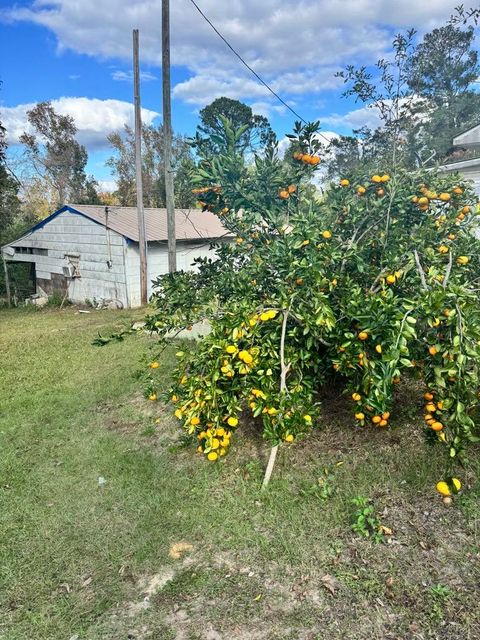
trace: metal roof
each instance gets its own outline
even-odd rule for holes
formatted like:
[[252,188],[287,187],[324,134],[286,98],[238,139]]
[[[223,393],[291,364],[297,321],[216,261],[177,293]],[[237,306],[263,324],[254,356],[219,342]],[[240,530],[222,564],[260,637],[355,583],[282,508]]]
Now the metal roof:
[[[139,242],[137,215],[137,207],[125,207],[97,205],[80,205],[72,204],[65,207],[73,213],[77,212],[114,231],[135,242]],[[198,209],[175,209],[175,233],[177,241],[182,241],[208,239],[214,239],[233,235],[222,224],[217,216],[210,212],[203,212]],[[167,211],[163,208],[145,208],[145,216],[146,238],[147,242],[162,241],[167,241],[168,237],[167,224]],[[108,211],[108,217],[106,213],[106,207]]]

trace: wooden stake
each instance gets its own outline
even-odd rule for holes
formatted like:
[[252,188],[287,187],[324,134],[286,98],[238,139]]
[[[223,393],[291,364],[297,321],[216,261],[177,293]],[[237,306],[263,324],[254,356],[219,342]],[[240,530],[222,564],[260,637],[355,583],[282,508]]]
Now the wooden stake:
[[172,137],[171,114],[170,79],[170,35],[169,0],[162,0],[162,76],[163,98],[163,123],[164,145],[165,181],[166,205],[167,213],[168,247],[168,259],[169,273],[177,271],[176,258],[175,214],[174,197],[173,173],[172,162]]
[[[285,347],[286,331],[289,313],[289,309],[285,309],[284,312],[282,327],[280,347],[280,361],[281,365],[280,382],[280,393],[282,394],[287,393],[286,377],[291,367],[291,363],[285,364]],[[280,445],[274,445],[271,449],[269,458],[262,486],[262,490],[266,488],[270,480],[273,470],[279,446]]]
[[135,123],[135,155],[136,177],[137,210],[139,241],[140,271],[140,281],[141,305],[147,304],[147,252],[144,211],[143,196],[142,167],[141,139],[142,133],[140,90],[139,53],[139,33],[138,29],[133,29],[133,69],[134,91]]

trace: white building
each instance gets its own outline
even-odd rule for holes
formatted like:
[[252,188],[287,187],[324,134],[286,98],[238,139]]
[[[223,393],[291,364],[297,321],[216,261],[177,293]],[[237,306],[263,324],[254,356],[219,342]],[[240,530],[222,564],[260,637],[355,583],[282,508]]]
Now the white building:
[[[36,225],[20,238],[1,248],[7,271],[9,264],[15,262],[30,262],[35,273],[36,292],[48,296],[57,293],[75,303],[97,300],[118,301],[118,306],[133,307],[140,305],[140,270],[137,210],[133,207],[107,207],[99,205],[66,205]],[[228,242],[233,238],[213,213],[191,210],[176,210],[177,270],[187,270],[192,268],[193,259],[197,257],[213,257],[212,242]],[[149,297],[151,293],[151,281],[159,275],[168,272],[167,233],[167,218],[166,209],[150,209],[145,209]]]
[[465,178],[473,182],[476,193],[480,196],[480,124],[479,124],[459,134],[453,138],[453,144],[454,150],[449,159],[449,163],[439,168],[445,173],[458,172],[462,174]]

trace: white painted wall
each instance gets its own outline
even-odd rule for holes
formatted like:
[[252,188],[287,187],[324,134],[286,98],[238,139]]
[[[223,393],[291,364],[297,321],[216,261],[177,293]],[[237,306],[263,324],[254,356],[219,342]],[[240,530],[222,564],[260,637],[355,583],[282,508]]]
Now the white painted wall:
[[[137,243],[128,242],[126,253],[126,268],[128,295],[131,306],[140,306],[140,300],[139,248]],[[152,293],[152,288],[151,283],[157,276],[168,272],[168,255],[166,242],[154,242],[148,244],[148,255],[147,259],[148,275],[148,298]],[[197,243],[193,242],[177,242],[177,270],[191,270],[194,258],[199,257],[214,257],[215,253],[209,249],[209,244],[202,241]]]
[[[53,274],[63,274],[62,268],[69,263],[64,254],[79,254],[79,265],[80,277],[68,280],[68,297],[72,302],[83,303],[87,299],[118,299],[124,306],[128,306],[125,270],[126,241],[122,236],[104,227],[81,215],[65,211],[60,214],[40,228],[8,246],[15,247],[28,247],[47,250],[49,255],[41,255],[16,253],[7,259],[26,262],[35,262],[37,278],[51,280]],[[113,265],[109,268],[106,263],[110,256]]]

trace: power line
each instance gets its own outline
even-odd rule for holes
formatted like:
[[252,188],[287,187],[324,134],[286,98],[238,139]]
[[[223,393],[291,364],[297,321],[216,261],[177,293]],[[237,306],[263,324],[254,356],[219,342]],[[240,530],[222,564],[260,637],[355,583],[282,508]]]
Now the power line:
[[[195,1],[196,0],[190,0],[199,13],[233,53],[250,72],[266,87],[271,94],[275,97],[292,113],[305,124],[308,122],[303,118],[274,91],[263,79],[243,58],[233,47],[203,12]],[[326,136],[319,132],[320,135],[329,143],[331,143]]]

